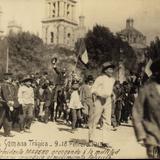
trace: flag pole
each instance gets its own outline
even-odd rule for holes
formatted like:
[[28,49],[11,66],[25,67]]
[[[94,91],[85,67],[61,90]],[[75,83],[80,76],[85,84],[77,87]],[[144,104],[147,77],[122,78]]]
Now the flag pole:
[[80,47],[77,57],[75,67],[73,71],[75,72],[77,67],[79,57],[81,53],[82,47],[82,39],[80,42]]
[[6,66],[6,73],[8,73],[9,67],[9,48],[7,46],[7,53]]

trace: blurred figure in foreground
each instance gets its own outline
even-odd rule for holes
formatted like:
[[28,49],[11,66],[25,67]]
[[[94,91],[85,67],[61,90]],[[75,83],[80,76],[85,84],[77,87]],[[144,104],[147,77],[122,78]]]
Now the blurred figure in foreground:
[[152,63],[151,67],[150,68],[152,72],[152,75],[149,81],[140,89],[139,94],[135,102],[133,109],[133,123],[135,130],[136,135],[138,142],[146,147],[147,154],[149,158],[160,158],[160,59]]

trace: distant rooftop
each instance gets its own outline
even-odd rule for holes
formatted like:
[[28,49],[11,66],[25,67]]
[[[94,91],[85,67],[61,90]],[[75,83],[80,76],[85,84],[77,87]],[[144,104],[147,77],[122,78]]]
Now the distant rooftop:
[[144,36],[141,32],[134,28],[134,20],[132,18],[128,18],[126,21],[126,28],[120,31],[119,34],[125,35],[130,33],[138,35]]
[[126,28],[117,33],[124,41],[128,41],[131,46],[135,48],[145,48],[146,46],[146,36],[142,35],[144,34],[142,33],[136,29],[134,27],[134,20],[132,18],[128,18],[126,21]]
[[13,20],[9,22],[8,25],[9,28],[12,27],[22,28],[21,27],[15,20]]

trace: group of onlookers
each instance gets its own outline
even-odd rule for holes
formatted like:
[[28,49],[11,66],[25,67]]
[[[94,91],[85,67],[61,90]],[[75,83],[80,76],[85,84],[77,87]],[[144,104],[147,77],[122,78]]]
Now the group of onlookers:
[[[160,89],[159,85],[160,81],[159,61],[152,64],[151,69],[153,73],[151,77],[148,77],[143,73],[139,75],[131,75],[127,80],[122,83],[119,81],[114,79],[113,76],[115,65],[109,62],[104,63],[102,66],[102,74],[96,78],[91,75],[89,75],[83,80],[73,72],[68,78],[64,67],[61,71],[56,66],[52,67],[57,75],[57,82],[48,79],[48,73],[44,72],[42,75],[38,74],[32,75],[25,75],[19,78],[17,76],[15,79],[11,73],[7,73],[3,75],[3,79],[0,83],[0,128],[4,127],[4,136],[9,137],[15,136],[11,132],[12,129],[18,128],[20,133],[27,132],[31,132],[30,128],[33,121],[39,121],[47,124],[50,120],[52,122],[61,120],[67,125],[71,126],[71,130],[74,134],[78,127],[89,128],[89,144],[93,145],[95,137],[95,131],[98,125],[101,127],[105,135],[108,133],[103,128],[105,128],[109,131],[111,130],[116,131],[118,126],[119,126],[123,123],[128,123],[131,119],[133,122],[138,140],[144,143],[147,148],[147,152],[150,157],[154,155],[150,153],[155,149],[159,154],[160,138],[160,121],[159,117],[160,109],[159,105]],[[102,135],[102,147],[110,147],[103,138],[107,136]]]

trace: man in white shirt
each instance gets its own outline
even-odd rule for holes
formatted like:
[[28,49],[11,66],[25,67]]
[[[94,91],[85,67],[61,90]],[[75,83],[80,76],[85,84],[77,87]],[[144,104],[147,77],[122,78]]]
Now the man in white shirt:
[[[115,66],[109,62],[107,62],[103,64],[102,69],[102,74],[98,77],[97,78],[94,83],[91,90],[94,103],[94,109],[93,113],[92,122],[89,127],[89,142],[90,146],[93,142],[94,143],[96,128],[100,118],[103,117],[103,127],[102,131],[104,135],[107,135],[107,132],[104,131],[104,129],[110,130],[111,128],[111,114],[112,104],[111,97],[113,90],[113,86],[115,82],[115,79],[113,78],[113,74]],[[101,145],[105,147],[107,146],[107,141],[109,140],[105,140],[106,136],[104,137],[102,134],[101,139],[102,137],[101,144]]]
[[30,132],[30,129],[32,121],[33,116],[34,104],[34,91],[32,87],[31,88],[31,83],[32,79],[28,78],[25,78],[22,82],[23,84],[19,87],[18,94],[18,101],[21,106],[22,104],[22,113],[24,113],[20,115],[20,129],[23,133],[23,131],[28,132]]

